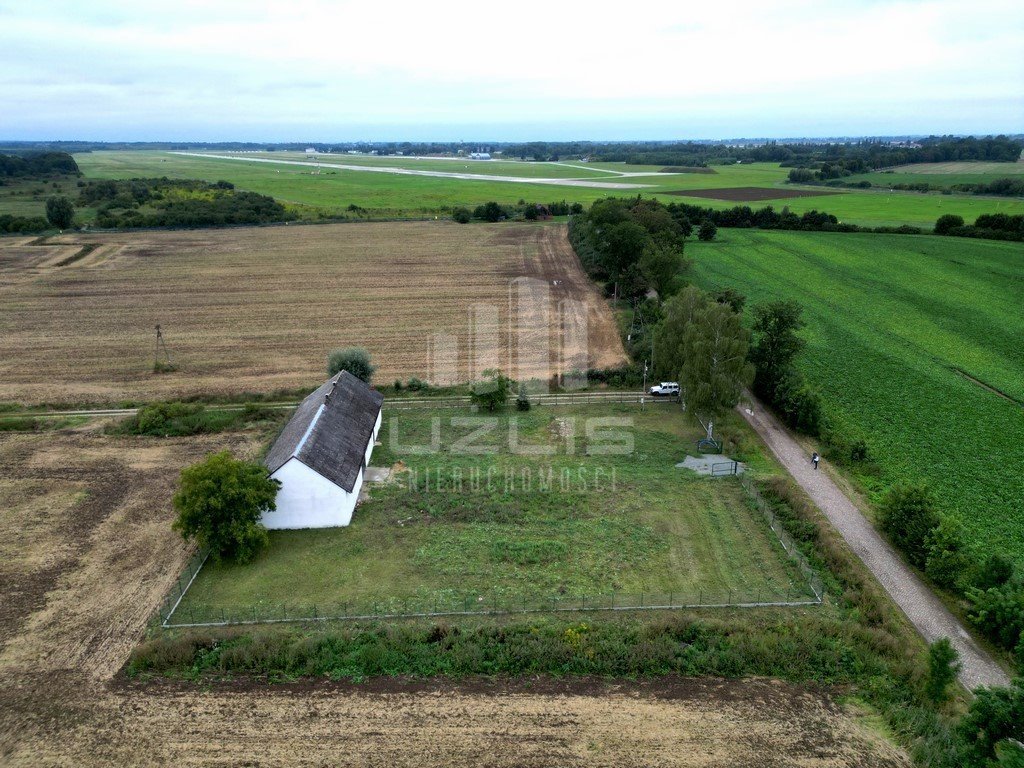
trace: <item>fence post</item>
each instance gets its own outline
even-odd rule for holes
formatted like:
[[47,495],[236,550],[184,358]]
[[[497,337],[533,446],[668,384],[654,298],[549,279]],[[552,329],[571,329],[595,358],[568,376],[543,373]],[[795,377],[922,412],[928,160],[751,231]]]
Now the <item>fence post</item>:
[[313,606],[313,617],[315,621],[318,617],[317,607],[315,603]]

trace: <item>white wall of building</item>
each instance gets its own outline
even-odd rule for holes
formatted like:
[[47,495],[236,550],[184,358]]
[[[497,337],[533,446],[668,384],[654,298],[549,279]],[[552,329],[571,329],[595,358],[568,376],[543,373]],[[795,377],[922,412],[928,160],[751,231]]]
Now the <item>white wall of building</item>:
[[[327,479],[294,457],[271,475],[282,483],[276,499],[276,510],[263,514],[262,523],[269,529],[296,529],[346,526],[350,524],[364,479],[364,471],[360,469],[351,493]],[[364,456],[365,466],[369,465],[375,441],[378,437],[382,423],[382,413],[379,413]]]
[[378,437],[382,422],[382,410],[378,415],[375,425],[364,456],[364,465],[369,466],[374,444]]
[[290,529],[346,526],[350,523],[362,482],[361,471],[351,494],[293,457],[271,475],[282,483],[276,499],[277,510],[263,514],[262,523],[269,529]]

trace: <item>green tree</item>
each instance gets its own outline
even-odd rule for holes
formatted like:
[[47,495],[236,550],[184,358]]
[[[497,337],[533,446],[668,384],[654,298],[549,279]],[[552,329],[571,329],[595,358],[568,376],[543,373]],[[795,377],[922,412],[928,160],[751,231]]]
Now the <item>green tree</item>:
[[883,498],[880,510],[881,527],[913,565],[921,568],[925,567],[928,554],[928,537],[940,522],[934,498],[930,490],[925,485],[900,485],[890,489]]
[[485,371],[484,375],[489,378],[472,385],[470,392],[471,403],[485,410],[493,412],[502,408],[507,404],[511,380],[500,372],[490,371]]
[[705,242],[709,242],[714,240],[717,234],[717,227],[710,219],[706,219],[701,224],[698,231],[698,239]]
[[964,220],[961,216],[952,214],[947,214],[939,217],[936,222],[934,229],[934,234],[944,235],[948,234],[953,230],[964,226]]
[[744,388],[750,384],[753,374],[753,367],[747,361],[749,333],[742,325],[739,316],[729,308],[716,302],[707,302],[704,309],[687,330],[684,339],[685,357],[679,379],[681,395],[686,407],[696,414],[713,415],[733,408],[738,402]]
[[959,655],[948,638],[943,637],[930,645],[928,653],[928,674],[925,684],[925,696],[934,703],[941,703],[949,697],[949,688],[956,678],[961,666],[958,661]]
[[59,229],[65,229],[71,226],[74,216],[74,207],[70,200],[64,196],[53,196],[48,199],[46,203],[46,218],[51,225]]
[[474,209],[473,217],[490,222],[497,222],[505,217],[505,210],[496,202],[490,201]]
[[636,264],[639,260],[650,239],[649,234],[641,225],[631,221],[625,221],[609,227],[604,237],[603,247],[601,251],[604,258],[604,265],[607,272],[616,283],[616,295],[618,295],[618,283],[629,267]]
[[458,207],[453,210],[452,217],[454,221],[464,224],[470,222],[472,216],[470,211],[464,207]]
[[674,378],[682,368],[685,358],[685,331],[705,306],[707,302],[707,298],[702,291],[694,286],[689,286],[663,303],[663,317],[654,330],[655,374],[662,379]]
[[526,387],[525,383],[521,383],[519,387],[516,402],[516,410],[524,412],[529,411],[531,407],[531,402]]
[[666,303],[664,319],[656,332],[655,341],[659,356],[659,369],[678,378],[683,402],[690,412],[701,415],[713,415],[735,406],[744,387],[748,385],[754,369],[747,361],[749,333],[741,324],[740,317],[727,306],[713,301],[692,285]]
[[756,306],[753,312],[754,318],[752,326],[754,340],[750,353],[750,360],[755,366],[754,391],[771,401],[775,400],[776,393],[786,377],[797,354],[804,348],[805,341],[796,334],[805,324],[802,318],[802,306],[796,301],[779,300]]
[[639,262],[639,269],[649,286],[655,290],[663,301],[670,295],[676,276],[686,268],[686,261],[680,251],[670,246],[652,243],[645,248]]
[[1007,556],[997,553],[991,553],[986,558],[977,568],[972,578],[972,586],[982,590],[1001,587],[1012,579],[1014,575],[1014,563]]
[[746,296],[731,287],[727,287],[712,293],[712,298],[719,303],[728,305],[735,313],[742,313],[746,302]]
[[328,357],[327,371],[329,376],[333,376],[342,371],[346,371],[369,384],[376,369],[371,363],[371,357],[366,349],[358,347],[351,347],[332,351]]
[[940,586],[958,591],[962,588],[970,569],[972,558],[966,544],[966,538],[963,526],[954,518],[944,517],[940,522],[926,537],[927,555],[925,570],[927,575]]
[[1024,585],[1011,582],[998,587],[994,587],[983,591],[973,588],[967,589],[967,596],[971,604],[967,617],[988,637],[1006,650],[1014,650],[1024,639]]
[[184,538],[196,540],[200,546],[209,549],[213,557],[243,563],[250,562],[269,541],[267,532],[260,521],[263,513],[276,509],[276,496],[281,483],[270,477],[266,468],[259,464],[235,459],[227,450],[210,456],[182,471],[179,488],[172,500],[178,515],[173,526]]
[[957,728],[960,735],[967,743],[976,761],[971,764],[982,765],[995,757],[997,744],[1007,739],[1024,740],[1024,678],[1017,677],[1009,688],[1002,687],[982,688],[975,691],[975,697]]

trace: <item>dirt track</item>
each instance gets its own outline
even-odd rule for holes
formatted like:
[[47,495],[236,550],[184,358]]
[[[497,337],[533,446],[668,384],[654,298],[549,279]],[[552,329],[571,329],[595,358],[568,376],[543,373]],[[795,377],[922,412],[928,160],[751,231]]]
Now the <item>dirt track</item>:
[[932,591],[901,558],[829,476],[827,472],[813,470],[806,452],[772,414],[754,398],[752,409],[741,408],[741,413],[761,437],[783,465],[840,533],[852,550],[864,563],[929,644],[943,637],[948,637],[959,654],[961,663],[960,680],[970,691],[979,686],[1009,686],[1009,676],[974,639]]
[[203,688],[184,684],[127,682],[116,674],[144,630],[146,620],[185,559],[187,550],[170,530],[170,498],[179,468],[204,453],[228,447],[245,454],[255,449],[252,437],[230,435],[181,439],[126,439],[81,432],[43,435],[0,435],[0,568],[6,591],[0,630],[0,765],[95,765],[372,765],[449,766],[456,765],[717,766],[748,765],[871,766],[907,765],[903,757],[822,693],[770,681],[668,681],[618,684],[596,681],[443,684],[378,680],[359,685],[315,681],[285,686],[248,683]]

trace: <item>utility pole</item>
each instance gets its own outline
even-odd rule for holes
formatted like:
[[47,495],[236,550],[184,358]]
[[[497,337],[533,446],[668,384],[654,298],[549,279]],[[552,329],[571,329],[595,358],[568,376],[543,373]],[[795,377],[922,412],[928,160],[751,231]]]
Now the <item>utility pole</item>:
[[[161,330],[161,327],[158,323],[155,327],[156,334],[155,347],[154,370],[159,372],[162,367],[171,368],[173,365],[170,353]],[[161,364],[160,358],[162,349],[165,363]]]
[[641,410],[643,411],[645,408],[645,397],[648,391],[647,386],[647,381],[648,365],[647,360],[644,360],[643,377],[643,383],[641,397]]

